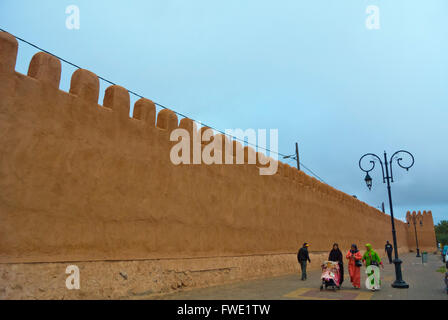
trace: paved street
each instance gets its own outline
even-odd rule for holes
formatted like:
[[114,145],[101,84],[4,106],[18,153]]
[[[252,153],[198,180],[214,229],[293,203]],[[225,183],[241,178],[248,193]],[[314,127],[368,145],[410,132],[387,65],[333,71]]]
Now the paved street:
[[258,280],[249,281],[232,284],[179,292],[159,297],[159,299],[225,299],[277,299],[350,300],[362,300],[375,299],[382,300],[389,299],[404,300],[423,299],[448,300],[448,296],[444,291],[444,274],[436,271],[443,266],[440,255],[428,254],[428,263],[422,264],[421,258],[416,258],[414,252],[400,256],[403,261],[402,267],[404,280],[410,285],[410,289],[393,289],[390,284],[394,281],[394,265],[386,263],[381,275],[382,287],[380,291],[374,292],[365,289],[365,267],[361,271],[362,277],[361,281],[362,289],[358,290],[353,289],[350,283],[346,264],[345,280],[342,289],[335,292],[331,291],[319,291],[321,271],[308,271],[308,281],[301,281],[298,274]]

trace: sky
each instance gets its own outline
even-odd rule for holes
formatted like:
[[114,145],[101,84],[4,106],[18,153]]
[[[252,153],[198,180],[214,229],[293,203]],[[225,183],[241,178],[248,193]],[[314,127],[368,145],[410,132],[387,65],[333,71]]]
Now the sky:
[[[300,160],[327,183],[377,208],[384,202],[389,213],[387,191],[378,166],[370,173],[373,179],[372,191],[367,190],[358,162],[363,153],[375,153],[382,158],[384,150],[390,155],[401,149],[409,150],[415,156],[415,165],[407,172],[394,164],[394,181],[392,189],[395,216],[403,220],[408,210],[432,210],[435,222],[448,218],[448,150],[447,146],[448,114],[448,0],[314,0],[302,1],[228,0],[224,1],[190,0],[126,1],[0,0],[0,27],[82,67],[183,114],[219,129],[279,129],[279,153],[292,154],[295,150],[295,142],[299,142]],[[38,51],[20,42],[16,71],[26,73],[31,56]],[[73,5],[79,7],[79,29],[67,28],[67,7]],[[365,10],[372,5],[379,9],[379,29],[368,29],[365,22],[372,15]],[[68,92],[73,67],[63,64],[61,89]],[[107,84],[103,82],[100,90],[105,91]]]

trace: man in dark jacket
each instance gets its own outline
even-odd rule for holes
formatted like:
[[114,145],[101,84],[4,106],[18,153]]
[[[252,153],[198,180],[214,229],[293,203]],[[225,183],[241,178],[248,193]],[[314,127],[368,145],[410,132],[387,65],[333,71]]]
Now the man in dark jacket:
[[389,261],[390,265],[392,262],[392,257],[393,247],[389,242],[388,240],[385,246],[385,250],[387,254]]
[[305,242],[298,252],[297,257],[299,263],[301,267],[301,269],[302,275],[301,280],[306,280],[307,276],[306,271],[307,262],[311,263],[309,256],[308,249],[309,245]]

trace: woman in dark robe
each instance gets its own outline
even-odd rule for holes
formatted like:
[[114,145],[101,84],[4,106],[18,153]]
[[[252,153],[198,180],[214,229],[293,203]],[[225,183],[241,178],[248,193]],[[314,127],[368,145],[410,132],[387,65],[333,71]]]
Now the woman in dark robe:
[[337,243],[334,243],[333,248],[330,252],[328,260],[330,261],[337,262],[339,263],[340,273],[340,282],[339,284],[341,287],[344,279],[344,272],[343,259],[343,255],[339,248]]

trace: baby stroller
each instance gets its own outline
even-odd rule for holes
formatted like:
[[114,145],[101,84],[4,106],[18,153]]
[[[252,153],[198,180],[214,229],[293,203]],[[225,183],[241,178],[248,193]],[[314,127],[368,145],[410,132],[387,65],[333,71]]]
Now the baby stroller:
[[322,283],[320,287],[320,290],[327,289],[331,289],[335,291],[337,290],[335,289],[340,289],[340,272],[339,263],[337,262],[328,261],[324,261],[321,267],[322,267],[322,273],[321,277]]

